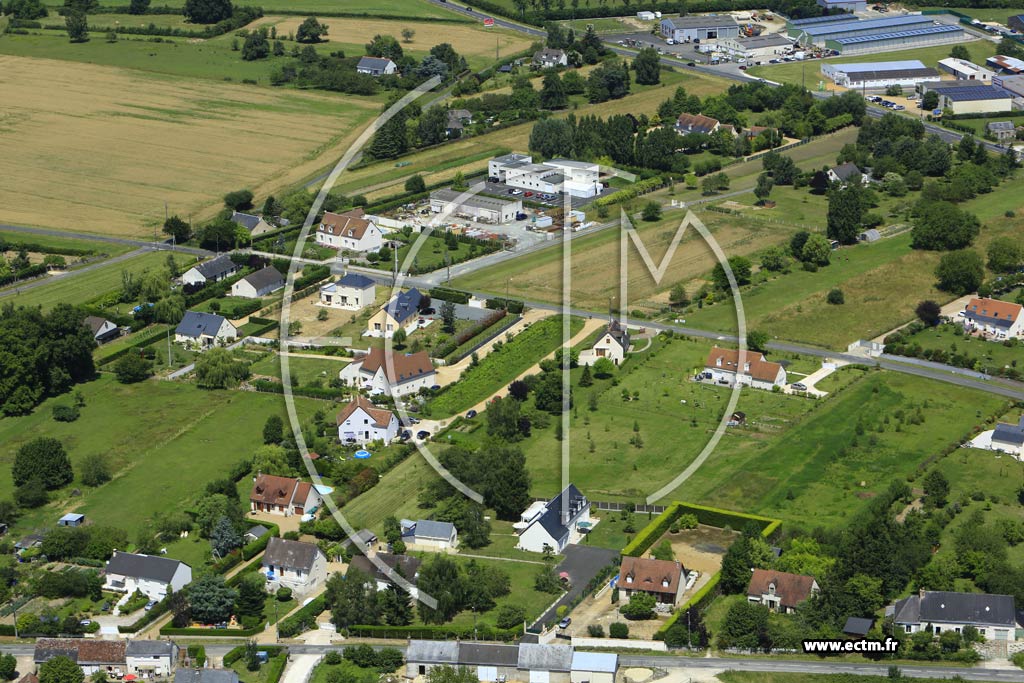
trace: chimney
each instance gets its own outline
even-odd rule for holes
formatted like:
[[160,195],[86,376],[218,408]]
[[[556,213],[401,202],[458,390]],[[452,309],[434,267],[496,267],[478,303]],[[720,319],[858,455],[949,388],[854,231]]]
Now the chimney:
[[920,588],[919,591],[918,596],[919,594],[919,599],[924,599],[926,591],[924,588]]

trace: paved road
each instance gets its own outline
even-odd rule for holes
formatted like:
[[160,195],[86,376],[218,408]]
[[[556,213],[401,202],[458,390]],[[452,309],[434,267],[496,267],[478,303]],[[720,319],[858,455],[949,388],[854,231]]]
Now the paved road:
[[590,546],[573,544],[566,547],[563,561],[553,570],[559,574],[563,572],[569,573],[570,589],[561,598],[536,620],[534,627],[557,621],[557,609],[563,605],[571,605],[584,591],[589,583],[598,573],[618,556],[618,551]]
[[161,250],[168,250],[205,257],[215,255],[211,251],[194,247],[172,245],[170,242],[150,241],[116,237],[80,232],[0,224],[0,231],[8,231],[47,236],[72,238],[76,238],[93,241]]
[[150,248],[140,248],[111,258],[98,261],[82,267],[69,269],[60,275],[47,275],[12,286],[0,292],[0,298],[19,296],[21,293],[56,282],[74,278],[91,271],[134,258],[154,249]]

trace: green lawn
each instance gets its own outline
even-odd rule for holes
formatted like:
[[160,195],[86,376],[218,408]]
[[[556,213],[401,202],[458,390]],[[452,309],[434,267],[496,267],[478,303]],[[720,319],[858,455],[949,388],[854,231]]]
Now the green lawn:
[[[82,304],[99,296],[119,289],[122,282],[122,271],[133,272],[137,278],[143,271],[163,268],[166,262],[166,254],[158,252],[148,252],[117,263],[102,266],[86,273],[51,277],[51,281],[45,284],[5,299],[19,306],[41,306],[45,311],[59,303]],[[131,306],[121,305],[122,312],[127,312]]]
[[[305,386],[316,380],[321,380],[324,386],[328,385],[329,380],[338,377],[338,373],[347,365],[348,359],[307,358],[296,355],[292,355],[287,358],[293,382],[297,378],[300,385]],[[282,359],[275,353],[265,355],[251,366],[251,370],[254,375],[265,375],[280,379]]]
[[416,519],[423,515],[417,506],[417,496],[421,487],[437,476],[429,465],[417,452],[383,475],[377,485],[346,504],[341,510],[351,525],[357,529],[369,528],[379,533],[383,532],[381,524],[387,516]]
[[[135,247],[126,245],[96,241],[74,237],[54,236],[33,234],[0,230],[0,241],[12,245],[31,243],[42,247],[84,249],[89,250],[96,254],[103,254],[114,256],[128,252]],[[68,257],[69,262],[78,257]]]
[[[386,3],[379,3],[372,0],[344,0],[343,4],[335,0],[250,0],[242,0],[239,5],[253,5],[262,7],[266,12],[283,11],[297,11],[314,13],[319,11],[342,12],[355,15],[367,13],[382,15],[391,15],[404,18],[418,18],[431,17],[449,19],[456,21],[468,21],[454,13],[423,0],[392,0]],[[184,0],[158,0],[159,4],[175,7],[184,5]]]
[[995,21],[1005,25],[1009,16],[1013,16],[1021,13],[1021,9],[1007,8],[988,8],[966,7],[931,7],[925,6],[917,9],[924,10],[947,10],[961,13],[984,22]]
[[[27,530],[49,524],[70,508],[83,513],[93,522],[126,528],[133,539],[137,530],[147,525],[154,514],[190,506],[208,481],[224,475],[228,469],[263,443],[259,427],[270,414],[285,415],[282,396],[250,392],[201,390],[189,384],[153,380],[133,385],[117,384],[112,375],[104,374],[97,380],[78,386],[86,401],[78,420],[70,424],[51,420],[51,405],[71,402],[70,395],[47,400],[29,416],[0,419],[0,466],[7,467],[19,446],[34,437],[47,436],[61,439],[75,468],[84,456],[97,453],[106,454],[116,474],[113,480],[95,489],[84,487],[77,480],[52,496],[53,502],[22,517],[15,528]],[[299,414],[307,418],[322,402],[296,398]],[[0,499],[9,499],[13,488],[10,478],[0,478]],[[193,557],[196,551],[181,545],[182,555]],[[72,488],[81,489],[82,496],[69,497]]]
[[955,324],[946,324],[923,330],[909,337],[906,343],[918,344],[924,349],[940,349],[950,353],[966,354],[977,360],[976,368],[991,371],[995,368],[1011,366],[1015,367],[1024,360],[1024,348],[1019,343],[1009,346],[996,342],[987,341],[962,334],[962,326]]

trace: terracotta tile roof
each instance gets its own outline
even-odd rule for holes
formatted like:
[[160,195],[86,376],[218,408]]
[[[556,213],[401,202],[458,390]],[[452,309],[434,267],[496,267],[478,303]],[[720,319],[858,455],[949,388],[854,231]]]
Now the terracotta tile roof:
[[811,596],[815,581],[814,577],[764,569],[754,569],[751,578],[747,592],[748,597],[759,597],[770,593],[770,587],[774,585],[774,594],[780,598],[781,607],[793,608]]
[[358,209],[358,214],[356,210],[339,214],[330,212],[326,212],[318,228],[318,232],[339,236],[361,239],[367,230],[373,223],[369,220],[362,218],[362,209]]
[[709,134],[713,132],[719,123],[716,119],[699,114],[681,113],[678,118],[675,126],[687,132],[704,133]]
[[[302,485],[296,479],[264,474],[260,474],[254,483],[250,496],[250,500],[267,504],[284,506],[290,504],[298,486]],[[308,484],[305,492],[308,494]]]
[[[748,350],[746,354],[746,361],[749,365],[749,371],[743,372],[756,380],[771,382],[775,381],[782,366],[778,363],[767,361],[762,353]],[[714,347],[709,354],[705,367],[720,369],[732,372],[737,372],[739,354],[738,350]]]
[[676,594],[685,571],[680,562],[674,561],[632,557],[622,557],[619,576],[619,587],[627,589]]
[[389,382],[398,383],[408,381],[433,372],[434,368],[427,352],[420,352],[409,354],[391,354],[392,362],[386,364],[385,359],[386,355],[384,349],[372,348],[362,362],[362,370],[374,375],[382,366]]
[[349,419],[356,410],[361,408],[365,412],[373,419],[376,427],[386,428],[393,417],[393,413],[389,410],[377,408],[371,401],[361,395],[357,395],[355,399],[346,406],[337,416],[337,424],[342,424],[345,420]]
[[1014,303],[988,298],[972,298],[965,308],[965,314],[969,316],[1003,322],[1008,326],[1019,318],[1022,310],[1022,306]]
[[43,638],[36,640],[34,658],[35,663],[41,663],[58,656],[67,656],[81,665],[93,663],[102,664],[125,663],[126,641],[120,640],[80,639],[57,639]]

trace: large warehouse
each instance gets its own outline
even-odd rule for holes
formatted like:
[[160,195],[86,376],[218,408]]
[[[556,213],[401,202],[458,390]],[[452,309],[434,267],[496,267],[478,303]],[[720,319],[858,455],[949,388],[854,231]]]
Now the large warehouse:
[[660,24],[661,33],[665,38],[673,40],[678,43],[713,40],[738,37],[740,27],[734,18],[730,15],[710,14],[712,15],[691,15],[683,17],[663,18]]
[[939,96],[939,109],[948,110],[955,114],[964,114],[1009,112],[1012,108],[1013,94],[1002,87],[976,82],[944,83],[925,85],[926,91],[935,91]]
[[964,40],[964,30],[960,26],[942,24],[907,30],[826,40],[826,47],[845,55],[867,54],[888,51],[917,48],[961,42]]
[[787,28],[814,26],[829,23],[846,22],[856,18],[852,15],[847,13],[837,13],[828,15],[816,17],[812,17],[787,21]]
[[522,212],[522,202],[518,199],[504,199],[473,195],[460,199],[463,193],[450,190],[440,189],[430,193],[430,209],[435,213],[448,212],[452,215],[469,218],[488,223],[507,223],[515,220],[517,214]]
[[821,46],[826,40],[845,37],[851,37],[904,30],[926,26],[935,25],[935,21],[930,17],[921,15],[908,15],[866,20],[862,20],[852,17],[842,22],[828,22],[811,25],[789,27],[788,32],[791,37],[796,38],[805,43],[809,42]]
[[817,4],[821,7],[827,10],[842,10],[851,12],[866,11],[867,7],[867,0],[816,0]]
[[718,40],[718,47],[734,57],[749,60],[769,59],[783,52],[792,46],[792,40],[781,34],[773,33],[749,37],[726,38]]
[[953,57],[949,57],[938,61],[938,68],[955,76],[957,80],[968,80],[989,81],[994,76],[994,72],[969,61]]
[[919,60],[904,60],[902,61],[873,62],[838,64],[834,63],[822,63],[821,73],[839,86],[855,89],[883,89],[893,85],[912,88],[922,83],[941,81],[939,73],[934,69],[927,67]]

